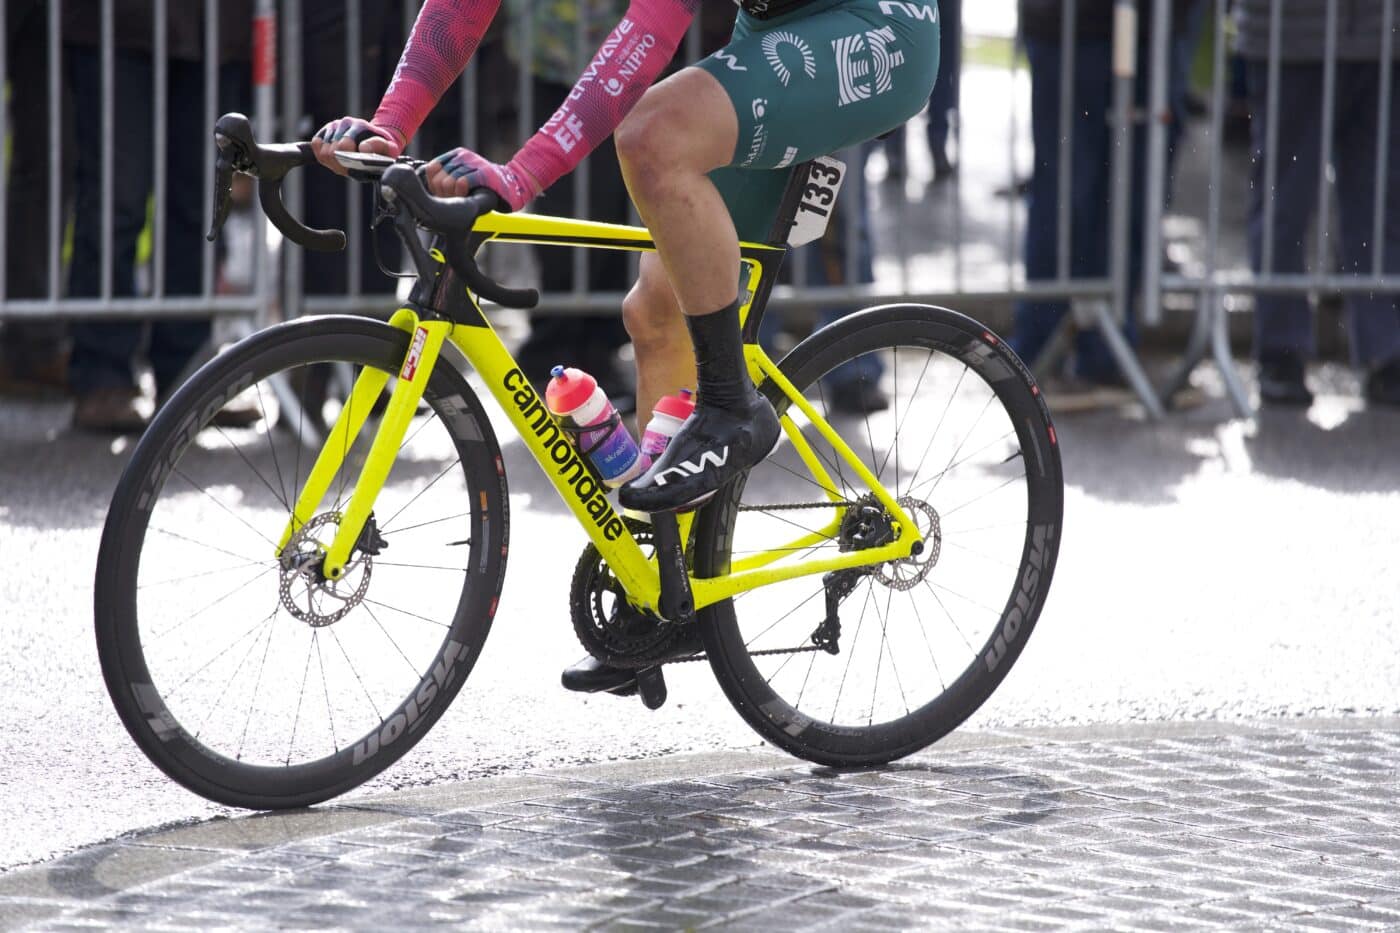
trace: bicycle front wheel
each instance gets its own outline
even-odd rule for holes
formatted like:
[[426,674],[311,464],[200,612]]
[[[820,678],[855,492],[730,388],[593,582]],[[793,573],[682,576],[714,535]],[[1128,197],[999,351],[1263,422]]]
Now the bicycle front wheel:
[[422,738],[460,690],[486,639],[504,574],[508,498],[499,448],[482,408],[462,375],[444,361],[434,369],[424,396],[426,406],[409,426],[390,477],[340,581],[320,579],[317,559],[333,537],[377,428],[388,389],[369,408],[369,419],[354,442],[343,445],[343,462],[319,508],[279,553],[277,547],[328,426],[349,401],[348,387],[365,371],[396,375],[408,349],[409,334],[365,318],[328,317],[295,321],[256,334],[216,357],[178,391],[141,440],[117,487],[102,538],[95,587],[96,641],[108,690],[125,726],[151,760],[183,786],[216,802],[259,809],[307,806],[346,791],[382,771]]
[[[831,766],[880,765],[920,750],[963,722],[992,694],[1020,654],[1041,610],[1053,573],[1061,530],[1063,491],[1059,452],[1048,412],[1025,366],[1001,341],[974,320],[942,308],[898,304],[854,314],[812,335],[782,361],[784,375],[839,432],[862,462],[899,501],[925,539],[920,554],[829,579],[809,575],[751,590],[702,612],[701,628],[713,670],[733,706],[762,737],[797,756]],[[790,443],[725,490],[697,519],[696,576],[718,576],[788,549],[785,561],[821,559],[893,539],[893,519],[817,431],[770,384],[761,387],[780,411],[789,411],[841,497],[835,505]],[[827,595],[834,590],[840,601],[836,619],[827,620]]]

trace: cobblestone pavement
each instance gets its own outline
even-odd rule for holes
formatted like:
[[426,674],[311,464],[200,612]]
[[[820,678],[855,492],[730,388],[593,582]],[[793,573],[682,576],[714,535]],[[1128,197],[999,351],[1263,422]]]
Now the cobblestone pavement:
[[500,928],[687,928],[718,925],[764,929],[945,927],[1143,929],[1272,925],[1323,929],[1400,925],[1400,720],[1372,720],[1213,724],[967,734],[890,769],[842,774],[761,752],[704,754],[525,774],[405,792],[307,811],[199,823],[127,836],[46,865],[0,876],[0,922],[52,930],[118,923],[146,928],[389,926],[433,923]]

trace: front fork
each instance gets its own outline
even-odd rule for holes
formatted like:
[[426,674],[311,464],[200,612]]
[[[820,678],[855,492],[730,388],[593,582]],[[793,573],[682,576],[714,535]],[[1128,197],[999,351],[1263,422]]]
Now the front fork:
[[[414,311],[403,307],[392,316],[388,324],[413,336],[370,450],[325,555],[322,571],[326,579],[339,579],[371,513],[375,501],[392,468],[445,340],[454,328],[450,321],[421,321]],[[365,367],[359,375],[302,488],[276,549],[279,558],[294,534],[314,516],[390,378],[386,371]]]

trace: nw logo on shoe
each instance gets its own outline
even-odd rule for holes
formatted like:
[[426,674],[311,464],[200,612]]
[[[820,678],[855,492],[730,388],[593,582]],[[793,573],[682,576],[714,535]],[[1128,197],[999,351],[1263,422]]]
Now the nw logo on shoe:
[[727,462],[729,449],[726,445],[721,452],[707,451],[700,455],[697,462],[686,460],[657,474],[655,481],[657,486],[665,486],[668,482],[668,475],[672,474],[681,479],[702,473],[708,467],[723,467]]

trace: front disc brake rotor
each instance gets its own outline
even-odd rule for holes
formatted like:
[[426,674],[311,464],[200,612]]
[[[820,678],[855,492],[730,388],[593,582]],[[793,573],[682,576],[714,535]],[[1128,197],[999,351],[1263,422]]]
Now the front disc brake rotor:
[[372,572],[372,557],[358,549],[345,565],[343,574],[336,580],[328,580],[323,573],[325,555],[329,545],[318,540],[318,534],[323,528],[328,542],[333,537],[343,517],[340,512],[328,512],[314,517],[292,535],[283,551],[280,561],[279,593],[282,606],[294,617],[316,628],[327,626],[342,618],[359,605],[367,592]]

